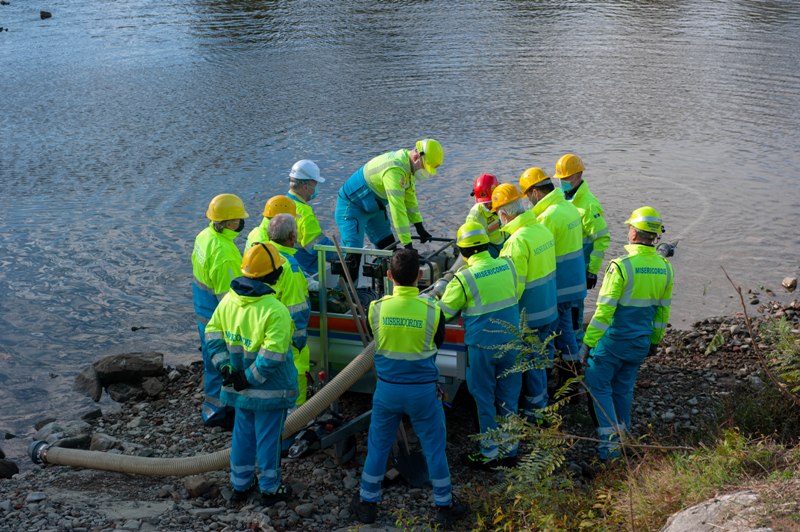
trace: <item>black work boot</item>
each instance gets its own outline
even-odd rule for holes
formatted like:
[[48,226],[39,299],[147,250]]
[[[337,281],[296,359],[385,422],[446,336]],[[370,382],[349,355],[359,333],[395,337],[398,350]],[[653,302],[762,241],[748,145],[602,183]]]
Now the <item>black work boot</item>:
[[238,490],[234,489],[231,495],[230,502],[232,504],[239,504],[243,503],[247,500],[258,484],[257,477],[254,477],[248,487],[243,490]]
[[371,524],[375,522],[377,514],[377,503],[362,501],[358,492],[357,492],[352,499],[350,507],[352,514],[361,522],[365,524]]
[[280,501],[288,501],[293,495],[291,487],[283,484],[282,483],[274,493],[261,493],[261,502],[263,506],[271,506]]
[[458,501],[454,498],[449,506],[437,506],[435,522],[445,528],[451,527],[455,522],[463,517],[468,513],[469,509],[467,505]]

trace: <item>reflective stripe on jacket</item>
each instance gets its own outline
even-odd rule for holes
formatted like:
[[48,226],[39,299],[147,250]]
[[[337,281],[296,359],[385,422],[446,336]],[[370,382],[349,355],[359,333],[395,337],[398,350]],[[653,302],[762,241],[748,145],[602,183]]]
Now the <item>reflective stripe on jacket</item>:
[[471,208],[466,218],[466,222],[475,222],[479,223],[486,229],[490,243],[501,247],[505,240],[504,234],[501,230],[501,223],[497,214],[492,212],[480,203],[475,203]]
[[527,326],[535,328],[552,323],[558,318],[556,287],[556,262],[554,238],[551,232],[542,224],[538,222],[533,211],[527,211],[510,221],[502,230],[510,235],[499,255],[510,258],[516,267],[520,311],[525,310]]
[[610,234],[605,220],[602,206],[595,196],[590,191],[586,182],[582,181],[570,200],[579,211],[581,215],[582,223],[584,259],[587,271],[596,275],[602,266],[606,250],[610,244]]
[[245,247],[245,252],[256,243],[260,242],[265,243],[269,242],[268,231],[269,223],[270,219],[263,217],[261,223],[256,227],[252,229],[248,235]]
[[278,298],[288,309],[295,327],[292,337],[292,343],[298,350],[302,350],[307,342],[307,328],[311,313],[308,289],[308,281],[294,256],[297,250],[272,242],[275,247],[286,260],[283,265],[283,272],[275,288]]
[[597,307],[584,337],[584,343],[590,347],[595,347],[604,334],[615,340],[620,340],[649,337],[651,344],[658,344],[663,337],[669,318],[674,276],[673,268],[667,260],[658,255],[654,247],[637,244],[625,245],[628,254],[611,261],[606,271],[597,301]]
[[217,369],[229,362],[235,370],[244,370],[250,386],[238,392],[232,386],[223,386],[219,399],[225,405],[252,410],[265,410],[291,407],[298,397],[297,371],[293,361],[290,342],[294,327],[288,310],[276,297],[273,289],[261,282],[244,277],[238,277],[231,283],[231,289],[221,301],[205,329],[205,337],[213,364]]
[[586,282],[586,272],[583,253],[581,216],[576,207],[567,201],[562,190],[558,188],[549,193],[532,208],[539,221],[547,227],[553,235],[555,244],[557,297],[559,303],[585,299],[587,293]]
[[471,256],[467,260],[468,267],[461,269],[449,283],[440,301],[440,306],[445,318],[449,320],[461,312],[463,318],[465,334],[465,344],[487,348],[502,344],[513,339],[515,334],[505,327],[517,328],[519,324],[519,314],[517,276],[513,262],[507,258],[492,258],[487,250]]
[[419,208],[415,190],[415,179],[411,170],[411,162],[408,149],[402,149],[397,151],[385,153],[370,160],[363,167],[364,180],[371,191],[388,205],[391,224],[400,242],[405,245],[411,242],[411,235],[410,226],[423,221]]
[[191,258],[193,273],[193,297],[195,312],[198,317],[206,320],[210,318],[219,301],[229,289],[232,279],[239,276],[242,259],[241,253],[233,241],[239,234],[226,228],[221,232],[214,231],[212,222],[195,237],[194,247]]
[[441,311],[437,302],[429,298],[419,296],[419,290],[415,287],[395,286],[391,296],[386,296],[370,304],[368,314],[376,345],[375,366],[379,378],[392,383],[418,383],[438,381],[439,370],[434,361],[437,350],[434,338],[441,316]]

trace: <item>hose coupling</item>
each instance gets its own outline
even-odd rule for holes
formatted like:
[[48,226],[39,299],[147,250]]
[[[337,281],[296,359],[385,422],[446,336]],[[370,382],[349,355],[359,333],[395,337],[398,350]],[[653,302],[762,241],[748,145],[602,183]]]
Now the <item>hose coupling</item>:
[[35,441],[30,444],[28,451],[31,459],[33,463],[39,465],[43,465],[47,463],[46,458],[46,453],[50,445],[45,441]]

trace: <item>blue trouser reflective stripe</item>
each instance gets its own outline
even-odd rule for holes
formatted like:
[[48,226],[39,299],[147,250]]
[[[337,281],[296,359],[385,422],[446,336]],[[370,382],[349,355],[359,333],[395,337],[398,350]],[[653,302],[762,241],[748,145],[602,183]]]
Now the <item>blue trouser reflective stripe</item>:
[[[497,415],[506,416],[516,414],[518,406],[523,376],[519,373],[513,373],[501,378],[500,375],[516,363],[517,351],[506,352],[499,358],[497,349],[486,349],[471,345],[467,347],[469,364],[467,368],[466,377],[468,388],[476,403],[480,428],[480,432],[484,433],[498,427],[496,419]],[[484,440],[481,444],[481,451],[487,458],[492,458],[498,455],[498,446],[505,442]],[[517,445],[504,449],[505,453],[512,456],[516,455]]]
[[[534,416],[534,410],[544,408],[547,406],[549,398],[547,388],[547,369],[527,370],[524,374],[525,393],[523,403],[524,414],[529,417]],[[534,329],[540,341],[544,342],[555,330],[558,321],[554,321],[553,323]],[[547,346],[545,354],[548,358],[549,366],[554,358],[554,347],[551,341]]]
[[242,491],[249,487],[255,473],[256,463],[260,471],[259,488],[262,493],[275,493],[281,482],[280,462],[281,444],[281,436],[286,415],[286,409],[259,411],[237,408],[233,431],[230,461],[231,473],[230,479],[234,489]]
[[579,300],[574,300],[557,304],[558,312],[558,321],[557,332],[560,334],[554,339],[555,347],[561,354],[562,360],[570,362],[574,362],[578,360],[578,348],[574,332],[573,317],[573,310]]
[[362,500],[368,502],[378,502],[381,497],[381,481],[385,473],[389,453],[396,437],[398,427],[404,414],[408,415],[422,446],[433,488],[434,501],[437,506],[448,506],[452,499],[452,490],[449,469],[445,452],[446,436],[445,420],[442,406],[437,397],[437,384],[391,384],[378,379],[373,399],[373,408],[368,437],[368,451],[362,474],[360,494]]
[[598,423],[598,439],[603,440],[598,446],[598,454],[602,460],[619,456],[619,433],[631,427],[631,409],[635,380],[640,366],[647,354],[649,347],[649,338],[645,337],[615,341],[605,335],[600,341],[587,362],[585,373],[585,383],[593,400],[593,404]]
[[223,382],[222,377],[215,368],[205,340],[205,325],[211,317],[218,303],[216,296],[199,288],[194,282],[192,285],[193,299],[201,345],[204,373],[203,383],[205,396],[201,411],[203,423],[216,422],[225,417],[227,411],[225,407],[219,400],[220,393]]
[[338,194],[335,212],[335,219],[340,231],[342,245],[346,247],[363,247],[365,232],[371,243],[375,244],[392,235],[391,227],[388,217],[388,208],[386,200],[381,199],[368,187],[364,178],[362,167],[353,174],[343,185]]

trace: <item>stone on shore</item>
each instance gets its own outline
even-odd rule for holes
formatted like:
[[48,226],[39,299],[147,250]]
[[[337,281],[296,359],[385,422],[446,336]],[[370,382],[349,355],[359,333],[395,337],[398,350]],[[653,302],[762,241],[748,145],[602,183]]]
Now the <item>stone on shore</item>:
[[87,449],[91,445],[92,429],[88,423],[77,420],[70,421],[57,421],[49,423],[36,432],[33,439],[45,441],[53,446],[58,447]]
[[661,532],[716,532],[720,530],[756,530],[750,525],[747,515],[752,512],[752,507],[760,502],[757,494],[749,490],[745,490],[714,498],[691,507],[671,516]]
[[163,353],[149,352],[143,353],[135,352],[108,356],[94,363],[94,367],[102,384],[107,385],[120,382],[141,382],[143,378],[161,376],[165,371],[163,363]]
[[9,460],[4,459],[0,459],[0,479],[10,479],[15,474],[19,473],[19,469],[17,465],[13,462]]
[[125,403],[135,401],[141,398],[144,394],[142,388],[123,382],[118,382],[108,385],[106,389],[111,399],[119,403]]
[[796,289],[798,280],[796,277],[787,277],[782,280],[782,285],[788,292],[792,292]]
[[75,379],[74,386],[74,390],[90,398],[96,402],[100,400],[102,393],[102,385],[97,372],[94,367],[90,365],[84,368]]

